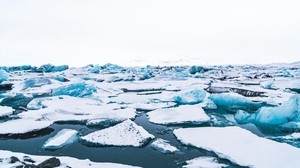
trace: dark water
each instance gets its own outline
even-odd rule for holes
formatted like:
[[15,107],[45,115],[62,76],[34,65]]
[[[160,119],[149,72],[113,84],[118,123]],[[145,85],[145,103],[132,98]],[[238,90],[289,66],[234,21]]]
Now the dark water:
[[[29,154],[37,155],[68,156],[83,159],[88,159],[97,162],[109,162],[120,163],[143,167],[147,168],[160,167],[164,168],[169,167],[181,167],[184,165],[184,161],[203,156],[211,156],[218,157],[212,152],[211,152],[193,147],[183,145],[177,141],[175,136],[173,135],[172,130],[176,128],[175,126],[169,127],[153,124],[148,121],[145,113],[141,113],[134,121],[139,125],[143,126],[146,130],[152,134],[157,138],[165,139],[170,141],[170,144],[179,148],[180,152],[173,154],[163,154],[151,148],[149,143],[145,146],[140,148],[128,147],[92,147],[84,145],[80,142],[76,142],[70,145],[54,151],[42,149],[42,147],[46,140],[55,135],[59,131],[66,128],[78,130],[84,135],[100,129],[101,128],[89,128],[84,125],[74,124],[55,124],[51,125],[50,130],[53,131],[49,134],[33,137],[25,137],[25,139],[0,138],[0,149],[4,150],[8,150],[16,152],[21,152]],[[230,165],[230,167],[241,167],[234,164],[227,160],[219,159],[220,162]]]

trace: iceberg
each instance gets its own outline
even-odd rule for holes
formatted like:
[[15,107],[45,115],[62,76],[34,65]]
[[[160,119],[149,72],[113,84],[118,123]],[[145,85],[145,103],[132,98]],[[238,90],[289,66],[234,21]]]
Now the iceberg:
[[35,67],[33,70],[34,70],[34,72],[42,73],[43,72],[58,72],[63,71],[69,69],[68,65],[65,65],[55,66],[51,64],[44,64],[46,65],[42,65],[38,68]]
[[160,139],[157,139],[153,142],[151,143],[151,147],[156,150],[160,152],[165,154],[168,153],[174,153],[180,150],[177,149],[177,148],[169,144],[169,141],[162,139],[158,138]]
[[105,146],[109,145],[116,146],[128,146],[139,147],[143,145],[149,140],[154,138],[154,136],[153,135],[148,133],[143,127],[139,126],[132,121],[130,120],[126,120],[126,121],[111,127],[94,132],[80,138],[83,142],[85,142],[89,144],[100,145],[100,146],[105,145]]
[[209,117],[200,106],[194,105],[183,105],[181,106],[172,108],[158,109],[147,113],[150,122],[158,124],[167,124],[165,125],[172,124],[182,124],[186,123],[195,124],[200,124],[206,122],[207,122],[211,119]]
[[52,123],[53,122],[45,121],[38,121],[26,119],[17,119],[15,120],[11,120],[1,123],[0,124],[0,134],[23,134],[39,130],[49,127]]
[[236,108],[257,109],[263,106],[263,103],[259,102],[254,102],[248,99],[247,98],[236,93],[222,93],[220,94],[213,94],[209,95],[209,99],[210,99],[218,106],[228,107],[232,108]]
[[4,70],[0,69],[0,83],[2,83],[2,82],[7,80],[9,78],[9,74]]
[[179,104],[196,104],[201,102],[205,99],[206,95],[206,91],[198,89],[193,89],[195,90],[187,90],[179,92],[173,98],[174,101]]
[[218,160],[216,158],[212,157],[200,157],[190,160],[186,161],[186,164],[188,165],[184,165],[183,168],[225,168],[230,166],[224,164],[218,163]]
[[284,102],[279,106],[275,107],[263,107],[259,109],[253,114],[249,114],[246,112],[240,111],[236,114],[235,119],[240,123],[253,123],[257,125],[266,126],[278,126],[289,122],[296,121],[300,121],[300,115],[299,117],[300,111],[300,95],[293,95],[288,101]]
[[197,72],[201,73],[199,72],[204,72],[204,67],[200,66],[192,66],[189,68],[189,72],[192,74],[196,74]]
[[3,117],[13,114],[14,109],[10,107],[4,106],[0,106],[0,118]]
[[82,82],[80,83],[75,83],[65,86],[60,87],[52,90],[52,95],[55,96],[66,95],[76,97],[82,97],[86,96],[91,95],[97,91],[97,90],[94,86],[86,84],[87,83]]
[[200,148],[215,152],[220,158],[224,158],[229,160],[242,166],[245,166],[259,168],[264,168],[268,167],[277,168],[298,168],[300,164],[300,160],[298,159],[300,156],[300,149],[289,145],[284,143],[279,143],[268,139],[262,138],[244,129],[237,127],[202,127],[200,128],[183,128],[174,130],[174,133],[178,140],[187,145],[191,145]]
[[70,129],[64,129],[60,131],[55,135],[55,136],[47,140],[43,146],[43,148],[53,150],[61,148],[67,145],[71,144],[77,140],[77,137],[78,131]]
[[39,87],[45,85],[51,84],[52,83],[50,79],[48,78],[43,77],[41,78],[37,78],[27,79],[24,83],[24,89],[31,87]]

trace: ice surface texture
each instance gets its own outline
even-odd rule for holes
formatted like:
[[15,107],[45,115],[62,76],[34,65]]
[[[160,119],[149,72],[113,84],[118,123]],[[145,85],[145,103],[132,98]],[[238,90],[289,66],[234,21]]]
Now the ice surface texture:
[[55,150],[53,149],[58,149],[62,147],[70,144],[76,141],[77,139],[77,137],[78,131],[69,129],[64,129],[60,131],[55,135],[55,136],[47,140],[43,146],[43,148],[48,149]]

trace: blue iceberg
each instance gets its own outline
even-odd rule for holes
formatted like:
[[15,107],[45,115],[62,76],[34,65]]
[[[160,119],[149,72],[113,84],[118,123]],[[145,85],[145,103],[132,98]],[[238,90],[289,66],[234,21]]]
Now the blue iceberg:
[[209,100],[210,99],[218,106],[234,108],[240,108],[253,109],[257,109],[263,106],[263,103],[259,102],[254,102],[250,100],[243,96],[236,93],[222,93],[220,94],[212,94],[209,96]]
[[235,116],[236,121],[239,123],[244,123],[242,124],[249,123],[253,123],[257,125],[264,126],[278,126],[291,122],[300,121],[300,95],[294,95],[287,101],[276,107],[263,107],[258,110],[254,113],[250,114],[244,111],[238,111]]
[[44,64],[46,65],[42,65],[38,68],[34,68],[35,73],[36,72],[41,72],[39,73],[44,72],[58,72],[63,71],[69,69],[68,65],[65,65],[55,66],[51,64]]
[[0,83],[2,83],[2,82],[7,80],[9,76],[7,72],[5,70],[1,70],[0,68]]
[[205,91],[201,89],[195,89],[193,90],[189,90],[178,92],[179,93],[175,96],[173,98],[174,101],[179,104],[196,104],[201,102],[205,99],[206,95],[206,91]]
[[86,84],[87,83],[82,82],[80,83],[76,83],[65,86],[60,87],[52,90],[52,95],[55,96],[66,95],[76,97],[82,97],[86,96],[91,95],[97,91],[97,90],[94,86]]
[[51,84],[52,83],[50,79],[48,78],[43,77],[41,78],[37,78],[27,79],[24,83],[24,89],[31,87],[39,87],[45,85]]
[[192,66],[189,68],[189,72],[192,74],[196,74],[198,71],[199,73],[204,71],[204,67],[200,66]]

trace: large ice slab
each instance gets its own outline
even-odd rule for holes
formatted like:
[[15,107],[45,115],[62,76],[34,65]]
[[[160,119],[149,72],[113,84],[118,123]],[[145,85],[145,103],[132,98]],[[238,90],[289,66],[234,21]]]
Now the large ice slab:
[[224,164],[218,163],[218,162],[216,158],[210,157],[200,157],[190,160],[186,161],[187,165],[184,165],[183,168],[225,168],[229,166]]
[[46,128],[52,124],[52,122],[46,121],[39,121],[23,119],[17,119],[15,120],[11,120],[1,123],[0,124],[0,134],[22,134],[34,131],[40,130],[44,128]]
[[214,151],[219,157],[228,159],[231,161],[240,165],[258,168],[267,168],[265,167],[280,168],[284,167],[287,168],[295,168],[299,167],[300,163],[299,156],[300,158],[300,149],[296,148],[284,143],[280,143],[270,140],[259,137],[252,133],[244,129],[237,127],[204,127],[200,128],[182,128],[173,131],[178,140],[187,145],[191,145],[211,151]]
[[300,115],[299,117],[300,111],[300,95],[293,95],[288,101],[284,102],[279,106],[275,107],[263,107],[258,110],[253,114],[249,114],[243,111],[238,111],[238,112],[235,117],[236,120],[241,123],[247,123],[251,122],[257,124],[257,125],[272,126],[277,126],[293,121],[300,121]]
[[[52,157],[50,156],[44,156],[30,155],[22,153],[8,151],[4,150],[0,150],[0,167],[3,168],[10,168],[18,166],[22,166],[25,165],[20,162],[31,165],[32,163],[26,160],[28,159],[25,158],[29,158],[36,163],[33,164],[37,165],[50,158]],[[83,160],[78,159],[70,157],[60,156],[61,157],[56,157],[60,162],[60,166],[57,168],[64,168],[68,167],[77,168],[87,168],[85,167],[92,168],[138,168],[134,166],[133,166],[115,163],[101,162],[93,162],[87,159]],[[10,157],[12,156],[16,157],[21,161],[17,161],[16,163],[9,163]]]
[[201,107],[202,106],[192,105],[182,105],[182,106],[171,108],[158,109],[147,113],[150,122],[160,124],[180,124],[187,123],[198,124],[209,121],[210,119],[208,116]]
[[173,98],[173,100],[179,104],[194,104],[202,102],[206,96],[206,91],[199,89],[195,89],[191,90],[187,90],[176,93],[176,94]]
[[56,88],[52,90],[52,94],[53,96],[66,95],[76,97],[82,97],[90,95],[96,92],[97,90],[94,86],[87,84],[83,82],[79,82],[81,83],[73,83],[69,85]]
[[76,141],[77,139],[77,137],[78,131],[70,129],[64,129],[60,131],[53,137],[48,139],[43,146],[43,148],[48,149],[54,150],[57,149],[62,148],[62,147],[70,144]]
[[174,153],[180,150],[177,149],[177,148],[169,144],[169,141],[162,139],[159,138],[157,139],[153,142],[151,143],[151,147],[158,151],[162,153]]
[[103,145],[124,146],[131,146],[138,147],[144,145],[149,139],[153,139],[155,137],[154,136],[148,133],[143,127],[139,126],[132,121],[131,120],[127,120],[123,122],[114,126],[101,130],[91,133],[85,136],[81,137],[81,140],[96,145]]

